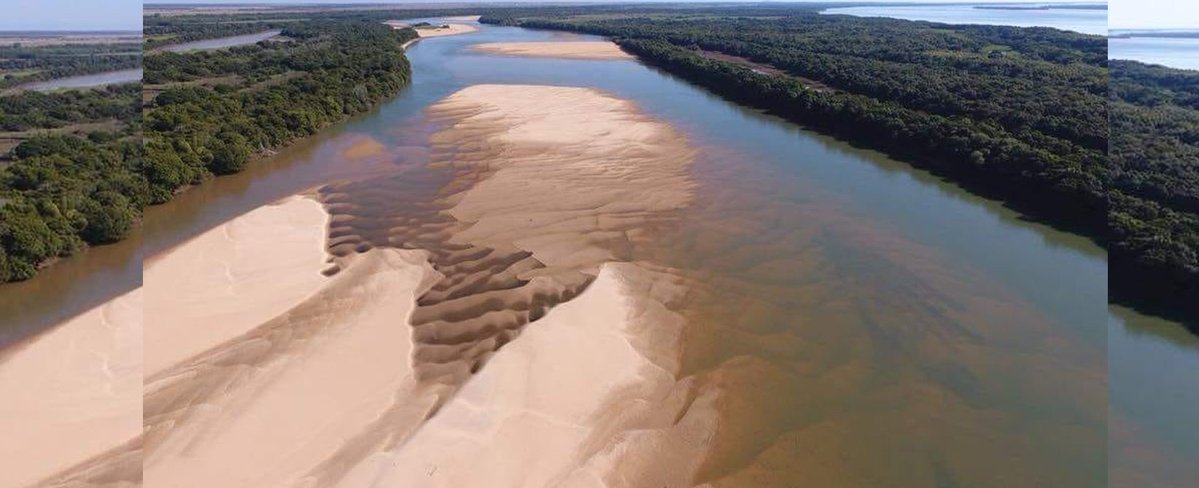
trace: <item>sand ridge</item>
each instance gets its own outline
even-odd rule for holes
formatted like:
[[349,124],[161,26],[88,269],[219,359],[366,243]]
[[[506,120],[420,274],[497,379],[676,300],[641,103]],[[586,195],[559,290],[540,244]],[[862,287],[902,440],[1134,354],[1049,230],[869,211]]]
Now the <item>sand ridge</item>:
[[471,46],[472,50],[485,53],[516,56],[547,57],[571,59],[610,60],[635,59],[634,57],[620,49],[618,45],[610,41],[540,41],[538,42],[506,42],[482,43]]

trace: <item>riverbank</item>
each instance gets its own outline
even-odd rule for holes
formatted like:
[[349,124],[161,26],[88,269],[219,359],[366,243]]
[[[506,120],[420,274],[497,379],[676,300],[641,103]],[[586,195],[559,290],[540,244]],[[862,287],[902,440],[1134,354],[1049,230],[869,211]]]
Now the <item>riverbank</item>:
[[7,465],[0,473],[0,486],[26,486],[57,475],[133,440],[141,434],[142,309],[143,292],[137,289],[83,313],[0,354],[0,432],[0,456]]

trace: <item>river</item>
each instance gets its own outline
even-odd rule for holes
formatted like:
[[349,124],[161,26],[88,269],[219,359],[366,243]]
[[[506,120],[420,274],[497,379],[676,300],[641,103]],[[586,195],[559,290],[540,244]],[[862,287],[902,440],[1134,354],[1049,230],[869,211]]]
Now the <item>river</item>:
[[42,91],[51,91],[61,89],[70,89],[85,88],[132,82],[141,80],[143,71],[141,68],[136,68],[68,77],[30,83],[19,87],[23,89]]
[[[956,24],[981,24],[1026,27],[1049,27],[1096,35],[1108,35],[1107,9],[1082,9],[1075,5],[1061,8],[1027,8],[1039,5],[1034,3],[1017,5],[1024,8],[997,8],[993,5],[912,5],[844,7],[825,9],[822,14],[839,14],[872,17],[885,17]],[[1061,5],[1060,3],[1039,4],[1045,7]]]
[[195,41],[166,46],[160,49],[166,51],[180,53],[195,51],[220,49],[244,45],[253,44],[279,35],[281,30],[269,30],[256,33]]
[[[699,199],[654,245],[630,251],[633,258],[660,262],[703,284],[706,299],[689,304],[684,365],[695,375],[721,379],[729,399],[715,450],[702,469],[704,479],[754,479],[788,485],[817,478],[834,483],[1095,486],[1106,483],[1110,453],[1122,476],[1152,478],[1168,466],[1171,480],[1197,480],[1184,447],[1199,437],[1187,396],[1165,393],[1194,384],[1196,345],[1166,326],[1151,330],[1125,324],[1130,313],[1107,310],[1105,253],[1080,237],[1023,220],[1017,213],[873,151],[862,150],[724,101],[669,75],[633,61],[581,61],[488,55],[468,50],[478,42],[560,40],[563,34],[483,25],[477,33],[421,40],[408,51],[414,74],[412,86],[378,108],[299,143],[237,175],[218,178],[148,211],[141,243],[99,248],[51,269],[32,282],[0,287],[0,312],[21,313],[8,330],[34,331],[70,313],[68,309],[116,295],[136,284],[130,273],[142,255],[154,254],[258,206],[325,183],[377,174],[383,166],[425,182],[428,138],[438,127],[425,116],[425,108],[462,88],[484,82],[590,86],[636,103],[645,114],[671,123],[701,150],[693,170]],[[390,147],[384,162],[348,161],[341,153],[366,135]],[[1110,393],[1112,420],[1122,427],[1112,444],[1137,448],[1108,450]],[[1139,358],[1151,353],[1153,368]]]

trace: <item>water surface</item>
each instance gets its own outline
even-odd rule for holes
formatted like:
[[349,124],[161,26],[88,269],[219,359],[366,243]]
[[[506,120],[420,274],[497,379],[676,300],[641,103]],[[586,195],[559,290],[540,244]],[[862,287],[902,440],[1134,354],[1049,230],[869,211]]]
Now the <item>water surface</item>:
[[1110,59],[1123,59],[1184,69],[1199,70],[1199,37],[1191,38],[1145,37],[1135,35],[1131,37],[1110,38],[1108,42]]
[[257,33],[201,40],[166,46],[161,48],[161,50],[180,53],[196,51],[220,49],[244,45],[253,44],[279,35],[283,31],[277,30],[270,30]]
[[50,91],[62,89],[73,89],[94,87],[138,81],[142,79],[143,69],[136,68],[61,78],[31,83],[18,87],[25,89],[40,91]]
[[[1080,9],[1076,8],[1016,9],[975,8],[979,5],[897,5],[895,6],[872,6],[829,8],[821,12],[825,14],[840,14],[869,17],[885,17],[909,20],[929,21],[951,24],[981,24],[1023,27],[1049,27],[1096,35],[1106,35],[1108,31],[1107,19],[1108,13],[1106,9]],[[1035,6],[1038,4],[1020,4],[1020,6]]]

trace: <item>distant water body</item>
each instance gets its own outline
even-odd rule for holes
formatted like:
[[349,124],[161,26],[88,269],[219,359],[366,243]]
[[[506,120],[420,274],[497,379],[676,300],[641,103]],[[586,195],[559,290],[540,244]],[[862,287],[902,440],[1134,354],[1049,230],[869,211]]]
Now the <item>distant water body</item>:
[[142,78],[143,69],[137,68],[84,75],[61,78],[32,83],[19,87],[25,89],[39,91],[51,91],[61,89],[73,89],[94,87],[138,81]]
[[1143,36],[1135,34],[1131,37],[1109,38],[1109,58],[1114,59],[1126,59],[1184,69],[1199,70],[1199,37],[1193,38],[1171,37],[1153,37],[1152,33]]
[[228,48],[236,46],[252,44],[277,36],[282,33],[280,30],[271,30],[257,33],[202,40],[184,43],[163,47],[163,50],[177,53]]
[[1082,4],[1056,8],[1051,5],[1028,4],[1016,6],[1007,5],[999,8],[995,5],[975,5],[873,6],[833,8],[822,10],[822,14],[840,14],[867,17],[886,17],[899,19],[928,21],[952,24],[981,24],[1023,27],[1049,27],[1095,35],[1108,35],[1107,9],[1095,8],[1091,9],[1081,8]]

